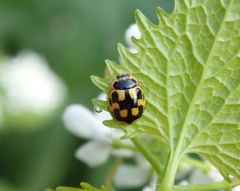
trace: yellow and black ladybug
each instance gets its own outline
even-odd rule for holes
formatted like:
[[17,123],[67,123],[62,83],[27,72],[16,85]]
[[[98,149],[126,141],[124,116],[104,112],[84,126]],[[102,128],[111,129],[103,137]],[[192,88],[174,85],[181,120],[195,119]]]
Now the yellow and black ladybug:
[[140,118],[144,110],[145,105],[145,101],[143,92],[138,83],[136,79],[135,79],[128,74],[122,74],[124,75],[119,75],[117,76],[117,80],[113,82],[113,83],[108,94],[109,108],[110,114],[111,112],[112,117],[118,121],[125,122],[129,124],[130,124],[136,120],[136,119]]

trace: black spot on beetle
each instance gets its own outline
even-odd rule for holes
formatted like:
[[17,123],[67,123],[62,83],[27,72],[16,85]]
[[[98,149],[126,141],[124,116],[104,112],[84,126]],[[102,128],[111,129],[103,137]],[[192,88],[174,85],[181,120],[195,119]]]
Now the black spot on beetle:
[[137,90],[137,98],[139,99],[143,99],[142,93],[141,89],[137,88],[136,92]]
[[130,97],[129,90],[125,90],[125,100],[121,101],[119,101],[120,109],[123,110],[121,109],[126,109],[128,110],[136,106],[138,104],[134,101],[136,100],[134,100]]
[[118,93],[115,91],[113,91],[111,95],[112,99],[112,103],[118,102]]

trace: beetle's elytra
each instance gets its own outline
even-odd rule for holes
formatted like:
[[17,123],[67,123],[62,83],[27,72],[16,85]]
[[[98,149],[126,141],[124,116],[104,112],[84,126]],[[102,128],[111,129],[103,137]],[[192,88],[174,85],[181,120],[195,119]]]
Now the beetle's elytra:
[[109,108],[110,114],[111,112],[112,117],[118,121],[125,122],[129,124],[130,124],[136,120],[136,119],[140,118],[144,110],[145,105],[145,101],[143,92],[138,83],[136,79],[127,74],[122,74],[124,75],[118,75],[116,81],[114,81],[110,88],[110,90],[108,94]]

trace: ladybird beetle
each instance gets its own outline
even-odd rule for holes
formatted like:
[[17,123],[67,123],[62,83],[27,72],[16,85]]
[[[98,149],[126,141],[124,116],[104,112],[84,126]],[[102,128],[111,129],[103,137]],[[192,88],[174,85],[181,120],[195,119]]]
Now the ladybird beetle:
[[109,107],[108,107],[112,117],[118,121],[124,122],[130,124],[136,120],[136,119],[140,118],[144,110],[145,105],[145,101],[143,92],[138,83],[137,80],[132,77],[128,74],[123,74],[125,75],[118,75],[116,81],[114,81],[110,88],[110,90],[108,94]]

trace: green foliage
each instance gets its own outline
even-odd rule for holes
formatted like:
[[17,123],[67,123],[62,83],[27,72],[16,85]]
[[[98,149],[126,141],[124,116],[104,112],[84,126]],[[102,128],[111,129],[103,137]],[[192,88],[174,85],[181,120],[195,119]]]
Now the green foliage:
[[103,187],[100,189],[94,188],[94,187],[87,183],[81,183],[81,187],[84,189],[81,191],[107,191],[105,187]]
[[[157,9],[159,24],[154,24],[145,17],[140,11],[136,11],[136,21],[141,33],[141,39],[132,38],[138,53],[133,53],[121,45],[118,46],[122,66],[112,61],[106,61],[107,66],[112,75],[110,79],[105,79],[97,77],[92,77],[92,81],[102,90],[107,93],[110,83],[119,74],[128,73],[138,79],[144,91],[147,102],[145,111],[141,119],[131,125],[122,125],[113,120],[105,122],[108,126],[122,128],[126,133],[126,137],[130,137],[140,133],[149,133],[163,137],[169,148],[169,152],[166,163],[161,165],[159,176],[160,189],[171,189],[180,159],[186,154],[193,152],[202,155],[218,169],[227,181],[240,180],[240,101],[239,97],[240,91],[240,0],[214,0],[210,1],[196,0],[177,0],[173,14],[168,14],[161,9]],[[107,102],[104,103],[93,102],[103,109],[107,109]]]
[[[117,58],[117,51],[112,51],[117,41],[123,41],[123,35],[126,28],[133,22],[132,13],[137,7],[144,11],[151,18],[155,17],[154,9],[159,4],[169,11],[172,9],[173,0],[162,0],[158,1],[152,0],[120,0],[114,1],[110,0],[96,1],[83,0],[79,1],[74,1],[45,0],[41,1],[31,0],[0,0],[0,62],[4,56],[8,56],[13,55],[24,49],[30,49],[35,51],[46,57],[51,69],[61,77],[68,89],[68,98],[66,104],[75,103],[79,103],[92,108],[90,101],[92,97],[96,96],[99,92],[89,80],[89,75],[93,73],[97,74],[101,74],[104,69],[103,59],[107,57],[112,57]],[[60,108],[58,115],[50,116],[47,124],[44,119],[41,124],[41,129],[36,127],[36,123],[31,119],[32,128],[38,131],[21,131],[19,119],[11,121],[11,125],[15,127],[10,129],[5,120],[3,125],[0,124],[0,167],[1,171],[0,186],[0,191],[39,191],[46,187],[51,187],[55,185],[64,185],[70,182],[75,184],[81,180],[91,179],[91,183],[98,185],[103,178],[103,171],[107,169],[109,164],[102,167],[90,170],[82,163],[78,160],[74,159],[74,153],[78,145],[82,144],[82,140],[66,131],[61,118],[64,108]],[[0,114],[3,107],[1,101],[0,106]],[[7,182],[6,185],[2,185],[2,181]],[[13,173],[13,168],[16,173]]]
[[[82,183],[80,184],[82,188],[78,188],[66,187],[60,187],[56,188],[56,190],[54,191],[108,191],[103,187],[100,189],[98,189],[94,187],[87,183]],[[47,191],[53,191],[55,190],[49,189],[44,190]]]

